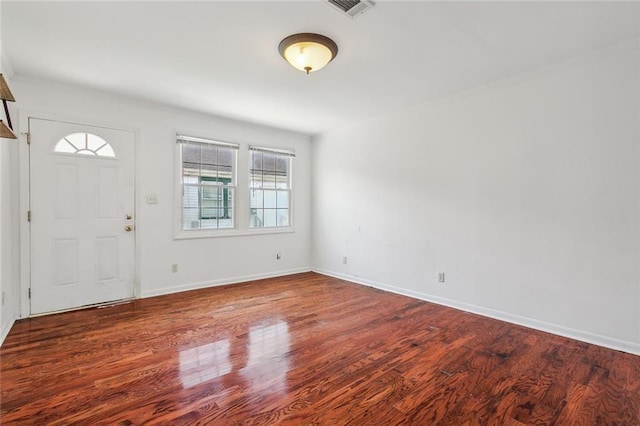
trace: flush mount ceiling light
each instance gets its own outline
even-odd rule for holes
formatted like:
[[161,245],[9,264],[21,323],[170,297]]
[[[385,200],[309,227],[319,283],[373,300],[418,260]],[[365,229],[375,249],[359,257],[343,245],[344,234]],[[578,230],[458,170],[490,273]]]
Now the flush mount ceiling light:
[[293,67],[309,74],[322,68],[335,58],[338,52],[338,47],[334,41],[329,38],[322,35],[311,33],[302,33],[289,36],[282,40],[279,46],[279,52]]

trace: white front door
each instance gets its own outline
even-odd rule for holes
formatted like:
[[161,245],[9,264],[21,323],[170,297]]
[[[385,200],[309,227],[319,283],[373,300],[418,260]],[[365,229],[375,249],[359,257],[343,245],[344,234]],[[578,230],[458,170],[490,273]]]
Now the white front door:
[[29,118],[30,147],[31,273],[31,315],[92,305],[134,297],[133,286],[135,272],[134,221],[134,133],[127,131],[33,118]]

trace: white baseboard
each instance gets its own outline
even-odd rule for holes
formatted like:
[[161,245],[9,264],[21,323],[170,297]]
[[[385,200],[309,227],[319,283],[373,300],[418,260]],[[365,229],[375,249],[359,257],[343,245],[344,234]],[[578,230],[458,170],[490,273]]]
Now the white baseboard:
[[314,272],[345,280],[351,282],[410,297],[484,316],[565,337],[633,354],[640,355],[640,343],[616,339],[606,336],[542,321],[480,306],[469,304],[424,293],[417,292],[374,281],[322,269],[314,268]]
[[2,327],[0,331],[0,346],[2,345],[4,341],[11,329],[14,324],[16,319],[14,315],[8,319],[3,325],[2,323]]
[[311,268],[307,267],[273,272],[262,274],[255,274],[209,281],[183,284],[181,285],[150,290],[143,290],[141,294],[141,298],[145,298],[199,289],[239,283],[256,280],[276,277],[290,275],[299,273],[310,272]]

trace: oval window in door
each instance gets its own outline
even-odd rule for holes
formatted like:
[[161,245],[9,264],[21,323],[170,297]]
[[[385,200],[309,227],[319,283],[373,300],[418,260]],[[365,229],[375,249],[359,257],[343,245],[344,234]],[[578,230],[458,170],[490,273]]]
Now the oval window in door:
[[102,138],[92,133],[74,133],[66,136],[59,140],[55,145],[54,152],[65,154],[74,154],[99,157],[116,158],[115,152],[112,146]]

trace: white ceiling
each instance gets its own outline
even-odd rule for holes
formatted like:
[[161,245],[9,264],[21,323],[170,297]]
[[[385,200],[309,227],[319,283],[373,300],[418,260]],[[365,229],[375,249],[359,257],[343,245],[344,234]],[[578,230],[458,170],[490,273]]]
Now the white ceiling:
[[[352,21],[319,0],[298,1],[120,2],[16,2],[2,1],[2,46],[16,76],[23,75],[76,84],[159,103],[315,134],[364,118],[419,102],[436,99],[611,45],[632,38],[640,37],[640,2],[422,2],[378,1],[374,8]],[[337,58],[324,69],[308,76],[290,67],[279,55],[277,47],[282,38],[298,32],[317,32],[333,38],[340,48]]]

